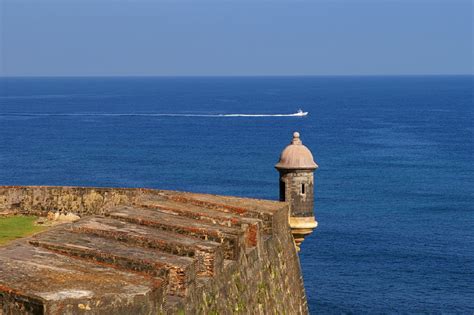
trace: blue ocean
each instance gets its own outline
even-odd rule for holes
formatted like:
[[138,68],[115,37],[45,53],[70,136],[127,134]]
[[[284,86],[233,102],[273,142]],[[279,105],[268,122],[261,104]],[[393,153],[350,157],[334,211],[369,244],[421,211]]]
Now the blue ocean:
[[[319,167],[315,175],[315,213],[320,226],[303,243],[300,257],[311,314],[354,313],[453,313],[472,314],[474,310],[474,115],[473,104],[474,76],[435,76],[349,77],[264,77],[36,78],[0,78],[0,185],[45,185],[145,187],[273,199],[278,199],[278,172],[273,168],[283,148],[290,142],[293,131],[299,131],[304,144],[310,148]],[[294,113],[300,108],[310,113],[307,117],[277,116]]]

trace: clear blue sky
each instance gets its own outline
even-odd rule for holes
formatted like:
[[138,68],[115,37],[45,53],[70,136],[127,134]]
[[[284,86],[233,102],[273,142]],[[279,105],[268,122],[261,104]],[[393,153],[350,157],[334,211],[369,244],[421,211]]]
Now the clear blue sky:
[[194,0],[190,1],[178,0],[0,0],[1,36],[0,63],[0,75],[58,75],[62,76],[87,75],[274,75],[458,74],[473,74],[473,41],[472,0],[277,0]]

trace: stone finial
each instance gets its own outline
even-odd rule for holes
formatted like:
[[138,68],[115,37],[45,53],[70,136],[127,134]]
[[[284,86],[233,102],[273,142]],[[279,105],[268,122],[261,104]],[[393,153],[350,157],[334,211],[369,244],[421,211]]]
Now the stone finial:
[[300,140],[300,136],[299,132],[294,132],[293,135],[293,139],[291,143],[295,145],[302,145],[302,141]]

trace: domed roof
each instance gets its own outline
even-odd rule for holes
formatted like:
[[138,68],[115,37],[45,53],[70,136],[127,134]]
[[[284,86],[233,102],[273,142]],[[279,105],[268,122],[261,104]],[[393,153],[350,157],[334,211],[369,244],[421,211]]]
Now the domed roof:
[[274,166],[278,169],[316,169],[318,166],[314,161],[311,151],[307,147],[303,145],[300,139],[300,135],[298,132],[294,132],[292,142],[282,151],[279,162]]

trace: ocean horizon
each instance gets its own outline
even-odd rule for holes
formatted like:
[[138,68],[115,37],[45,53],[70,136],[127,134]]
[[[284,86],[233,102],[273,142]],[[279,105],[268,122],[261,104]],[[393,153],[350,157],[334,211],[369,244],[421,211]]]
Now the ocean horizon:
[[[145,187],[278,200],[278,173],[274,168],[281,150],[290,142],[293,131],[300,132],[303,143],[311,149],[319,168],[315,173],[315,215],[319,225],[303,243],[300,256],[310,313],[474,313],[474,221],[473,108],[474,75],[390,75],[332,76],[234,76],[0,77],[0,185],[34,185],[116,187]],[[299,108],[308,113],[305,117],[293,116]]]

